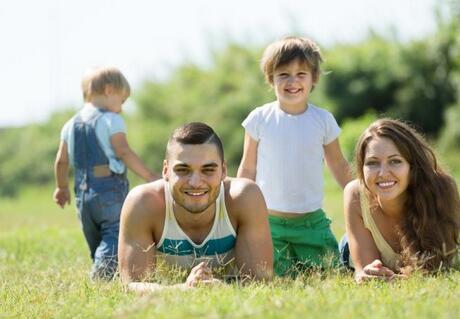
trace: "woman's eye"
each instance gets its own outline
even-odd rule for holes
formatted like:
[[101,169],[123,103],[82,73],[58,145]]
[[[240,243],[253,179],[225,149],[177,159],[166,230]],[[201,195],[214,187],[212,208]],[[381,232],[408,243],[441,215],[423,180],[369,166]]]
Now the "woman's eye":
[[369,161],[364,163],[366,164],[364,165],[369,166],[377,166],[378,164],[378,162],[376,161]]

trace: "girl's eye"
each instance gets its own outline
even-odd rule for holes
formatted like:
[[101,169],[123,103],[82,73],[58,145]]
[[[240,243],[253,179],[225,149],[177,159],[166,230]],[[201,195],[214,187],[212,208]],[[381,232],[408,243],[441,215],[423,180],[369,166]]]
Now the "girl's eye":
[[402,163],[403,162],[399,159],[392,159],[391,161],[390,159],[390,164],[395,165]]

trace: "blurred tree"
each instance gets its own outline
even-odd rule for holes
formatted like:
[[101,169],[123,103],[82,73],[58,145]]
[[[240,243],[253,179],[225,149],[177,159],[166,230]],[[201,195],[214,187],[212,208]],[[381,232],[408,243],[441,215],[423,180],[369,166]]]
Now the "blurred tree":
[[342,122],[345,118],[355,118],[363,115],[371,109],[379,113],[385,112],[390,106],[394,105],[396,92],[402,84],[399,74],[401,69],[399,57],[399,44],[392,43],[378,35],[372,34],[364,43],[338,46],[327,52],[325,67],[330,73],[325,78],[324,89],[326,94],[332,101],[332,111],[338,121]]
[[437,136],[444,123],[444,110],[458,100],[459,86],[453,79],[460,71],[459,63],[460,49],[460,0],[456,0],[439,4],[437,11],[438,28],[431,36],[406,44],[391,41],[372,33],[366,41],[356,44],[337,46],[327,53],[326,67],[332,72],[326,77],[324,85],[325,94],[332,100],[332,110],[339,122],[365,114],[369,110],[375,110],[378,114],[401,118],[410,121],[430,136]]
[[401,50],[402,69],[402,85],[397,92],[395,105],[391,109],[391,113],[403,118],[408,119],[421,128],[425,133],[436,136],[444,124],[444,110],[456,101],[459,89],[453,80],[454,74],[460,71],[457,62],[460,52],[460,45],[458,29],[441,25],[437,32],[432,36],[426,39],[415,42]]
[[[371,33],[367,39],[359,43],[335,46],[324,51],[325,61],[322,78],[310,97],[312,103],[330,110],[342,125],[341,142],[346,155],[350,159],[357,136],[376,116],[386,115],[403,118],[414,123],[426,133],[435,136],[446,122],[440,141],[444,148],[460,147],[460,132],[458,123],[460,119],[460,0],[454,0],[437,8],[438,26],[434,34],[410,43],[402,43]],[[168,79],[162,81],[146,80],[132,96],[138,108],[133,116],[125,116],[130,144],[151,167],[159,172],[163,161],[166,142],[173,128],[190,121],[203,121],[212,126],[222,138],[229,167],[229,175],[234,175],[241,157],[244,133],[241,123],[251,110],[274,99],[274,93],[264,81],[259,65],[262,48],[248,46],[230,42],[225,48],[212,52],[210,62],[206,67],[186,62],[173,71]],[[0,195],[14,195],[24,185],[50,183],[53,179],[53,165],[62,126],[74,112],[61,112],[53,115],[48,122],[20,128],[0,130]]]
[[19,190],[26,185],[38,185],[47,183],[53,180],[53,168],[55,155],[59,144],[61,127],[66,120],[71,117],[72,112],[61,112],[53,115],[47,123],[38,125],[32,125],[22,128],[18,128],[6,129],[0,133],[0,196],[15,196]]
[[176,70],[168,81],[163,83],[150,81],[145,83],[134,98],[140,108],[136,118],[143,123],[144,133],[142,138],[144,147],[142,155],[149,163],[162,163],[166,141],[173,128],[187,122],[201,121],[211,125],[222,138],[231,175],[234,175],[242,153],[243,131],[240,125],[242,121],[253,108],[274,99],[273,95],[264,81],[258,65],[261,52],[257,49],[244,47],[236,44],[230,44],[224,51],[214,53],[209,67],[201,68],[195,65],[184,65]]

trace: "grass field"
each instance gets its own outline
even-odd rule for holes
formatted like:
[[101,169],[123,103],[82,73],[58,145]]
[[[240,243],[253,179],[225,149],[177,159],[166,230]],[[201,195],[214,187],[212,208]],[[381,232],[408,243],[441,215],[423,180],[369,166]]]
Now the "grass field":
[[[460,272],[454,272],[432,277],[423,277],[416,275],[412,278],[391,283],[373,282],[358,286],[354,283],[351,274],[341,272],[313,273],[297,279],[277,279],[269,284],[254,284],[242,286],[237,283],[213,287],[203,287],[183,292],[170,290],[147,296],[139,296],[124,292],[119,282],[105,283],[93,283],[88,280],[87,273],[90,267],[90,258],[75,213],[73,205],[62,210],[51,201],[52,186],[45,186],[38,189],[24,190],[20,197],[14,200],[0,199],[0,318],[266,318],[400,318],[458,318],[460,313]],[[333,220],[333,230],[338,238],[344,233],[341,192],[327,174],[325,209]],[[172,282],[180,279],[164,278]],[[452,157],[452,161],[457,161],[457,157]],[[459,171],[454,167],[457,177]]]

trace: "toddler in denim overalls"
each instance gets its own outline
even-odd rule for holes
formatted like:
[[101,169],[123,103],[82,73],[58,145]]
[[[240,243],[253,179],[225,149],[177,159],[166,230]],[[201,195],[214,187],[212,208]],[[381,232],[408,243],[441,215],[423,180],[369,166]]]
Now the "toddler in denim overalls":
[[124,122],[119,114],[125,101],[131,92],[128,82],[119,70],[112,68],[101,68],[95,70],[83,79],[82,84],[83,94],[86,104],[77,114],[64,125],[61,134],[61,141],[55,163],[56,187],[54,194],[54,201],[63,208],[66,203],[70,203],[70,194],[68,182],[68,172],[69,164],[74,167],[75,179],[74,189],[78,214],[81,221],[84,235],[90,250],[91,257],[94,262],[90,275],[91,279],[112,279],[117,269],[117,255],[120,212],[125,198],[128,192],[128,181],[126,177],[126,167],[147,181],[155,180],[156,176],[150,171],[130,148],[126,139]]

